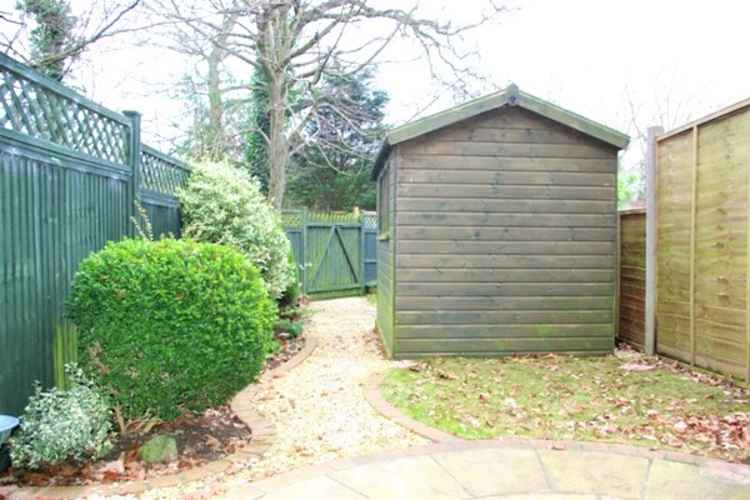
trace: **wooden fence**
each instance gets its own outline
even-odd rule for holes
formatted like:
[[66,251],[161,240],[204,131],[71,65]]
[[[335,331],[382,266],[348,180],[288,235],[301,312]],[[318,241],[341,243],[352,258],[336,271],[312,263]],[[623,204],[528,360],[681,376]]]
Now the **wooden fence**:
[[645,285],[646,271],[645,264],[646,242],[646,222],[645,209],[623,211],[619,212],[620,244],[619,291],[619,316],[617,337],[618,341],[625,342],[640,350],[644,350],[645,314]]
[[283,219],[286,233],[290,241],[295,258],[298,264],[304,293],[314,297],[321,297],[360,294],[367,288],[375,285],[376,277],[376,253],[377,219],[374,213],[363,212],[358,214],[333,212],[321,213],[304,210],[283,211]]
[[695,365],[750,379],[750,262],[748,258],[750,213],[750,99],[667,133],[654,129],[650,130],[648,185],[650,194],[648,212],[649,240],[655,244],[647,253],[648,271],[654,273],[647,288],[647,320],[646,339],[655,338],[655,351]]
[[105,243],[135,234],[131,219],[136,213],[135,202],[138,198],[149,215],[155,232],[179,234],[180,228],[176,189],[186,181],[189,171],[184,164],[140,143],[140,116],[135,112],[117,113],[103,107],[5,56],[0,55],[0,413],[17,413],[21,411],[36,379],[46,386],[53,384],[62,367],[75,353],[71,327],[63,317],[63,309],[70,283],[80,261]]

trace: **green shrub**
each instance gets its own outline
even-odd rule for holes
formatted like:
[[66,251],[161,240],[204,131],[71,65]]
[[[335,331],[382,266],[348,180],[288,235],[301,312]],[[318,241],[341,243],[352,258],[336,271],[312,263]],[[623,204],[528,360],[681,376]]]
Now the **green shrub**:
[[293,338],[297,338],[302,332],[304,327],[303,322],[299,321],[295,321],[287,319],[281,319],[277,321],[274,327],[275,332],[280,333],[285,333],[289,334]]
[[20,429],[10,440],[10,452],[14,467],[20,468],[37,469],[46,465],[56,465],[69,460],[83,461],[89,458],[98,458],[108,452],[111,447],[109,436],[111,429],[111,411],[107,400],[81,370],[69,364],[65,369],[71,385],[68,390],[55,388],[45,391],[37,384],[21,419]]
[[297,307],[302,293],[299,270],[298,271],[296,262],[292,253],[289,254],[289,265],[294,271],[291,281],[283,293],[279,301],[279,304],[282,310],[289,309],[293,309]]
[[256,180],[237,168],[224,164],[200,164],[195,165],[187,186],[179,192],[184,227],[183,235],[199,241],[231,245],[242,251],[260,271],[271,298],[278,299],[293,280],[295,270],[289,264],[290,244],[283,230],[279,214],[265,199]]
[[227,402],[230,397],[256,377],[272,341],[272,329],[276,316],[276,305],[269,299],[258,270],[239,252],[229,247],[184,240],[165,239],[160,241],[130,240],[110,244],[83,261],[73,283],[67,312],[79,329],[79,362],[107,388],[127,418],[137,418],[149,413],[167,420],[178,416],[182,410],[200,411]]

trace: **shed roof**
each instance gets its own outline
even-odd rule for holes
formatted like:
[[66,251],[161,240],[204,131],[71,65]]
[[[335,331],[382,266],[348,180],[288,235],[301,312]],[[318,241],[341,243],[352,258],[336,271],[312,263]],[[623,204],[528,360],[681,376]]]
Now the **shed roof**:
[[373,180],[377,178],[384,165],[393,146],[484,113],[507,106],[518,106],[579,131],[620,149],[624,149],[630,141],[629,136],[620,132],[520,90],[514,83],[503,90],[478,98],[455,107],[403,125],[389,131],[378,154],[372,174]]

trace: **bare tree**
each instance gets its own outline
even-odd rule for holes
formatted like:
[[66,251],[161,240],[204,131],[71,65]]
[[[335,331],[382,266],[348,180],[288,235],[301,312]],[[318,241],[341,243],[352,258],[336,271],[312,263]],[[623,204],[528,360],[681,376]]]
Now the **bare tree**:
[[89,46],[105,38],[130,31],[134,28],[122,28],[124,18],[140,4],[142,0],[107,1],[101,0],[93,2],[87,11],[74,14],[68,0],[18,0],[15,13],[7,12],[0,12],[0,50],[27,63],[54,79],[61,81],[69,72],[73,64]]
[[[475,21],[458,26],[419,16],[419,8],[381,8],[372,0],[210,0],[192,2],[181,0],[154,0],[163,14],[172,21],[188,26],[196,36],[246,64],[255,71],[263,72],[269,103],[269,126],[266,136],[270,176],[269,197],[276,207],[281,208],[286,184],[286,169],[290,156],[304,143],[306,127],[322,108],[336,109],[335,101],[320,91],[323,76],[336,71],[342,76],[353,75],[380,61],[387,49],[399,38],[409,38],[417,41],[430,68],[433,78],[444,82],[455,91],[465,91],[468,80],[476,76],[465,62],[466,53],[461,51],[460,39],[463,34],[496,18],[505,8],[487,0],[485,12],[480,13]],[[228,16],[236,19],[229,27],[223,22]]]

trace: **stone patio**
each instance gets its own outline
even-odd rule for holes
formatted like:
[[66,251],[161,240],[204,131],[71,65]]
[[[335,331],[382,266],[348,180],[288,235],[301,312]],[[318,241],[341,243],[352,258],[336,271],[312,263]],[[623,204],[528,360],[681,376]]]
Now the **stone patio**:
[[643,449],[615,446],[578,444],[573,449],[552,449],[560,445],[529,443],[487,442],[461,443],[453,442],[422,447],[364,458],[346,460],[296,471],[232,490],[223,498],[276,500],[303,498],[307,500],[390,499],[524,499],[533,498],[556,499],[750,499],[750,467],[684,456],[671,458],[663,453],[650,453]]

